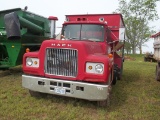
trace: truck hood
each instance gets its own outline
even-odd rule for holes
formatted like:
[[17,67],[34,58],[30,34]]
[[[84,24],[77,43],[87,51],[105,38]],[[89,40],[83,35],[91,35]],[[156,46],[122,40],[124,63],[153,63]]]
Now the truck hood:
[[[28,73],[34,74],[40,76],[44,76],[50,78],[60,79],[67,80],[90,81],[95,82],[103,82],[107,80],[109,71],[110,71],[109,66],[109,59],[102,47],[102,44],[98,43],[99,42],[85,41],[81,41],[61,40],[47,40],[42,43],[42,44],[40,49],[38,53],[29,53],[25,54],[24,59],[23,57],[24,61],[28,57],[38,58],[40,60],[40,64],[39,68],[32,68],[32,69],[25,67],[25,61],[23,68],[24,72],[30,74]],[[86,72],[86,64],[89,64],[87,63],[99,64],[103,64],[104,68],[103,74],[91,73]]]
[[77,49],[79,52],[79,50],[82,51],[82,54],[103,54],[105,53],[103,49],[102,50],[102,46],[97,42],[89,41],[85,40],[87,41],[79,41],[75,40],[77,41],[71,40],[46,40],[48,41],[44,41],[42,45],[40,50],[44,50],[46,48],[59,48],[64,49],[62,48],[67,49]]

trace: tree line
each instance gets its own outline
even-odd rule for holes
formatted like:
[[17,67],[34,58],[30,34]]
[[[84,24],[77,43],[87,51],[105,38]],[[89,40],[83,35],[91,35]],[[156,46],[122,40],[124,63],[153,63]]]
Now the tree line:
[[149,26],[149,23],[154,21],[155,20],[159,19],[156,8],[156,5],[160,0],[119,0],[119,6],[117,10],[115,12],[121,13],[123,16],[124,21],[126,29],[126,36],[127,36],[126,40],[125,49],[127,53],[131,50],[134,55],[136,53],[136,49],[138,48],[140,52],[141,55],[142,53],[142,46],[148,41],[150,37],[155,31],[154,31],[152,26]]

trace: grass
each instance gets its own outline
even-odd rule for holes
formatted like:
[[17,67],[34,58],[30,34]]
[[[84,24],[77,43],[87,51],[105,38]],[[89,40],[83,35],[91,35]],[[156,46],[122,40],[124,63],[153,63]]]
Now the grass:
[[22,73],[21,71],[21,67],[17,67],[12,69],[12,74],[8,71],[0,71],[0,120],[80,120],[78,119],[85,120],[107,120],[105,119],[114,120],[155,120],[159,119],[160,101],[160,82],[158,82],[154,79],[155,75],[155,69],[156,63],[143,62],[143,56],[139,55],[134,56],[130,56],[135,58],[137,60],[131,61],[124,61],[124,67],[123,76],[121,80],[116,82],[118,83],[113,87],[111,97],[111,103],[109,107],[98,107],[95,102],[65,97],[55,96],[49,95],[45,98],[35,98],[30,96],[27,89],[24,89],[21,84],[21,77]]

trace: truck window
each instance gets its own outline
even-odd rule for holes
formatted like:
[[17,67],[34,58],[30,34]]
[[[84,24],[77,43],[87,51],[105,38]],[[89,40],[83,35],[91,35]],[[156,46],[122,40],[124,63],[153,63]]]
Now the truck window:
[[100,25],[90,24],[73,24],[69,25],[65,25],[63,28],[62,35],[64,35],[66,40],[89,40],[98,42],[99,40],[99,42],[104,41],[104,26]]

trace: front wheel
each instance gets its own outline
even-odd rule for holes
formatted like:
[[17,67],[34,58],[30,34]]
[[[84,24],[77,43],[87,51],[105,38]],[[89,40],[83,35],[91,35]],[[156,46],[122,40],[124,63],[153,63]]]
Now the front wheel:
[[110,95],[109,95],[106,100],[101,101],[97,101],[98,106],[103,107],[108,106],[106,107],[110,106]]
[[106,100],[98,101],[97,100],[97,105],[101,107],[103,107],[107,106],[107,108],[110,104],[111,94],[112,85],[111,87],[112,81],[112,74],[110,74],[109,77],[108,82],[105,84],[109,85],[108,88],[107,92],[106,90],[107,98]]

